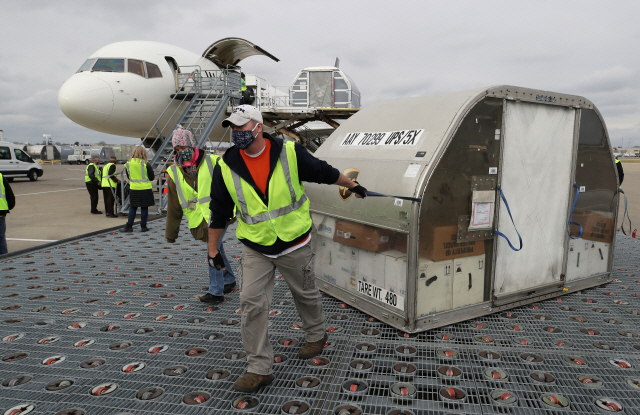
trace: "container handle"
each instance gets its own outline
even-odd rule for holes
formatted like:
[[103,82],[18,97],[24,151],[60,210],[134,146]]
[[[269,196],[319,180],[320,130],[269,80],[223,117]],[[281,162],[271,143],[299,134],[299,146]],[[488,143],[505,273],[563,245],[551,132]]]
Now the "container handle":
[[[583,229],[581,225],[578,223],[571,220],[578,198],[580,191],[578,186],[574,183],[573,186],[576,190],[576,192],[573,204],[571,209],[570,216],[568,221],[569,227],[567,231],[571,239],[580,239],[583,233]],[[573,237],[570,232],[570,225],[574,224],[580,227],[580,231],[578,236],[577,237]]]
[[500,193],[501,197],[504,202],[515,230],[518,235],[520,244],[520,248],[516,249],[511,243],[507,236],[497,230],[493,232],[498,235],[503,237],[507,242],[511,248],[511,249],[515,251],[519,251],[523,248],[523,244],[521,236],[517,230],[507,201],[502,191],[501,186],[497,186]]

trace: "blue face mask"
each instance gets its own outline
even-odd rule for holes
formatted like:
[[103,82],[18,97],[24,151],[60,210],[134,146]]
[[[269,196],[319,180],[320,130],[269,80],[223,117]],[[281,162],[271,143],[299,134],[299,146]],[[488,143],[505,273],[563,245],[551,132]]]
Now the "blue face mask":
[[257,125],[250,131],[232,131],[232,140],[234,144],[239,148],[244,150],[249,147],[256,138],[253,134],[253,132],[259,124],[255,124]]

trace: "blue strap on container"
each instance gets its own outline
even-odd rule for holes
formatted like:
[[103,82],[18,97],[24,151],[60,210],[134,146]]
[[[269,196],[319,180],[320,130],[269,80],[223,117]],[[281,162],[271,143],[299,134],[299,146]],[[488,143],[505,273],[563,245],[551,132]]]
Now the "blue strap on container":
[[[571,209],[570,216],[568,221],[569,225],[569,227],[567,231],[571,239],[580,239],[583,233],[583,229],[581,225],[579,223],[571,221],[572,217],[578,198],[580,191],[578,186],[574,183],[573,186],[576,190],[576,192],[572,208]],[[574,224],[580,227],[580,231],[578,236],[576,237],[571,236],[570,229],[570,225]]]
[[510,217],[515,230],[518,235],[520,243],[520,248],[516,249],[505,235],[497,230],[494,231],[496,235],[502,236],[508,243],[512,250],[516,251],[520,251],[522,249],[523,245],[522,239],[516,227],[509,207],[505,197],[500,186],[498,186],[498,189],[500,193],[501,197],[504,202]]
[[625,210],[623,215],[621,229],[624,235],[629,235],[625,232],[624,227],[624,226],[625,216],[629,222],[629,234],[631,233],[632,227],[630,218],[628,214],[627,205],[627,198],[625,193],[619,186],[619,192],[623,194],[624,195],[625,205]]

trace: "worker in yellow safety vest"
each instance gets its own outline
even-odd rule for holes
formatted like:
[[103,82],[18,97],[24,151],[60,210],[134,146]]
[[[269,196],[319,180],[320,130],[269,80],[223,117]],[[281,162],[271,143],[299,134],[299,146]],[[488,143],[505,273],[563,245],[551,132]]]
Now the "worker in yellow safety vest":
[[619,185],[620,187],[622,183],[624,178],[624,171],[621,162],[618,158],[618,156],[616,156],[616,164],[618,175],[619,183]]
[[[179,128],[172,132],[172,143],[176,153],[173,165],[168,168],[168,198],[165,237],[169,243],[174,243],[178,236],[180,225],[183,215],[187,218],[189,228],[194,239],[208,242],[208,229],[210,214],[209,204],[213,169],[219,160],[219,156],[206,154],[205,150],[197,148],[193,135],[189,130]],[[208,292],[200,297],[200,301],[208,303],[219,303],[225,300],[224,294],[230,293],[234,288],[236,284],[234,275],[224,252],[223,239],[219,238],[218,249],[226,266],[224,270],[209,266],[209,283]]]
[[231,127],[234,146],[229,149],[214,168],[211,190],[211,217],[209,233],[209,264],[222,269],[229,266],[222,261],[217,247],[225,225],[225,218],[232,214],[235,206],[238,222],[236,236],[244,244],[240,266],[240,300],[242,317],[241,330],[248,363],[247,373],[235,381],[234,389],[248,394],[272,382],[274,355],[268,336],[268,318],[271,305],[275,267],[279,270],[286,281],[292,295],[305,332],[306,342],[299,352],[299,358],[308,359],[321,354],[328,337],[325,331],[321,297],[315,282],[313,262],[314,254],[309,243],[312,221],[303,181],[344,186],[344,194],[366,197],[366,189],[342,174],[327,163],[314,157],[299,143],[283,141],[263,132],[263,120],[261,112],[253,106],[243,105],[234,108],[232,115],[221,123],[223,127]]
[[102,180],[101,175],[101,171],[99,167],[100,159],[98,156],[93,156],[91,159],[91,163],[87,165],[85,173],[85,183],[88,191],[90,195],[91,209],[90,213],[95,214],[102,214],[102,212],[97,210],[97,207],[99,199],[99,193],[98,191],[101,185]]
[[128,219],[122,232],[132,232],[134,222],[138,208],[141,208],[141,218],[140,222],[141,232],[145,232],[149,230],[147,226],[148,211],[148,207],[155,205],[155,199],[152,188],[152,182],[155,177],[154,172],[147,160],[147,154],[146,150],[143,146],[138,146],[133,150],[132,157],[125,165],[125,172],[129,180],[129,195],[130,205]]
[[104,200],[106,216],[112,218],[118,218],[114,211],[115,201],[120,181],[117,177],[117,171],[116,164],[117,160],[116,157],[110,157],[110,162],[105,165],[102,172],[102,180],[103,200]]
[[6,178],[0,172],[0,255],[8,253],[8,249],[6,239],[6,216],[9,212],[9,211],[15,207],[15,196]]

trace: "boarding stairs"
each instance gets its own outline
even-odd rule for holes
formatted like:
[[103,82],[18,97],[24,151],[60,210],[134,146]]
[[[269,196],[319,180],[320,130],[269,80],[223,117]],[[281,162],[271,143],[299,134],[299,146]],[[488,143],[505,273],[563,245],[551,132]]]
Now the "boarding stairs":
[[[197,148],[204,148],[212,131],[232,99],[239,99],[241,82],[239,68],[235,67],[215,71],[207,70],[205,76],[200,68],[189,67],[190,72],[183,71],[178,74],[177,93],[172,95],[172,99],[153,126],[142,140],[145,147],[154,151],[153,156],[149,161],[155,174],[153,188],[158,214],[165,212],[167,204],[166,186],[167,168],[174,160],[174,151],[172,145],[172,132],[179,127],[190,130],[194,135]],[[128,212],[130,205],[129,197],[122,185],[120,212],[124,213]],[[121,176],[123,183],[128,180],[123,169]],[[182,113],[175,122],[178,112],[184,108]]]

